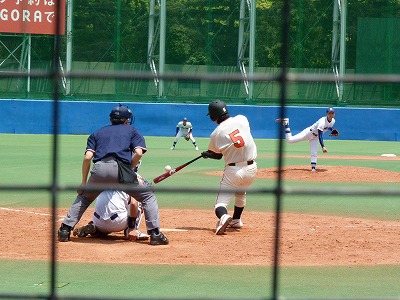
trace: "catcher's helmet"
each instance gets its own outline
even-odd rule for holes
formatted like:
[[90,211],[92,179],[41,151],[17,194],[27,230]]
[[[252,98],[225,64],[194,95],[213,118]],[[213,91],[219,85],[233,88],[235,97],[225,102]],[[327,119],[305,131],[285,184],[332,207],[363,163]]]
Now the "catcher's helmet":
[[218,120],[221,116],[227,114],[228,112],[227,106],[226,105],[223,101],[219,100],[214,100],[216,101],[211,102],[208,107],[208,114],[211,120],[214,121]]
[[132,124],[133,115],[132,112],[127,106],[119,104],[119,105],[114,107],[111,112],[110,115],[110,117],[113,123],[123,123],[127,120],[129,120],[128,124]]

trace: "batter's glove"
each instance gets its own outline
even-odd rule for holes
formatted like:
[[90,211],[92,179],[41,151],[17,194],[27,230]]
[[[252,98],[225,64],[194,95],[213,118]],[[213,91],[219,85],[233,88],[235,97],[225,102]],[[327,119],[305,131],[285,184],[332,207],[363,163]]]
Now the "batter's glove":
[[331,134],[330,132],[329,136],[339,136],[339,131],[336,129],[332,129]]
[[223,155],[221,154],[216,153],[212,151],[208,150],[209,151],[205,151],[201,153],[202,157],[205,158],[217,159],[217,160],[221,159]]
[[188,134],[184,137],[186,141],[189,141],[190,137],[190,134]]

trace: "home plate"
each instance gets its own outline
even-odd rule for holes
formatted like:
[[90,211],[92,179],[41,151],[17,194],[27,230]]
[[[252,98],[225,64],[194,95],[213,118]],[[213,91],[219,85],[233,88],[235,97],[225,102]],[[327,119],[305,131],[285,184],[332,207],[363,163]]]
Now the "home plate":
[[396,157],[396,155],[394,154],[383,154],[380,156],[385,157]]
[[182,229],[170,228],[172,229],[165,228],[161,228],[161,231],[166,232],[185,232],[189,230]]

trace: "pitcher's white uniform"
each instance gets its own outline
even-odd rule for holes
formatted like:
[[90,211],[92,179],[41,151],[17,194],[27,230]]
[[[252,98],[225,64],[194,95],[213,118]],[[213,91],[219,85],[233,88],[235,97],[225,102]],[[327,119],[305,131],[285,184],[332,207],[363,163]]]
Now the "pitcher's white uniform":
[[[257,150],[256,145],[251,134],[248,119],[242,115],[229,118],[219,124],[211,134],[208,149],[216,153],[222,153],[225,163],[224,173],[220,185],[220,189],[215,202],[215,208],[222,206],[227,207],[234,195],[235,197],[235,206],[243,208],[246,204],[246,194],[245,190],[249,188],[254,181],[257,171],[257,165],[255,161],[257,154]],[[240,192],[228,191],[233,188],[243,190]]]
[[[285,125],[285,138],[288,143],[295,143],[303,141],[310,141],[310,157],[312,169],[314,171],[316,170],[318,147],[318,143],[323,149],[325,148],[323,139],[322,134],[329,130],[331,131],[335,123],[334,114],[335,112],[333,108],[328,108],[326,117],[322,117],[313,124],[294,136],[292,136],[289,124]],[[327,116],[332,113],[332,116]],[[328,120],[331,117],[330,121]]]

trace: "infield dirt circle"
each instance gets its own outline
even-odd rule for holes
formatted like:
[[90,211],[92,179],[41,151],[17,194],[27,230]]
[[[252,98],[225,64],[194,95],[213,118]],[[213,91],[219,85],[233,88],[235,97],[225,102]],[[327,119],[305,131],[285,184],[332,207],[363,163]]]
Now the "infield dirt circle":
[[[273,213],[244,210],[243,217],[244,227],[239,230],[228,229],[225,235],[218,236],[214,234],[216,220],[210,198],[210,210],[194,210],[160,209],[161,225],[163,231],[170,240],[170,244],[165,246],[149,246],[147,241],[131,242],[126,240],[122,233],[115,233],[104,239],[90,237],[82,238],[71,237],[71,241],[66,243],[56,242],[58,257],[60,261],[142,264],[252,265],[267,266],[273,264],[273,254],[275,218]],[[280,243],[280,264],[290,266],[368,265],[385,264],[400,264],[400,256],[392,254],[397,253],[400,228],[400,221],[385,221],[306,214],[283,213]],[[1,208],[0,213],[1,228],[6,228],[0,237],[2,248],[0,258],[32,260],[50,260],[51,226],[50,209],[25,208],[17,209]],[[314,173],[304,166],[284,167],[283,177],[287,179],[317,181],[400,182],[400,173],[368,168],[348,167],[323,167]],[[277,174],[275,169],[259,169],[257,177],[274,178]],[[90,208],[84,215],[78,226],[89,222],[94,209]],[[67,209],[60,209],[58,213],[59,219],[65,216]],[[34,228],[35,234],[21,234]],[[16,236],[19,231],[21,235]]]

